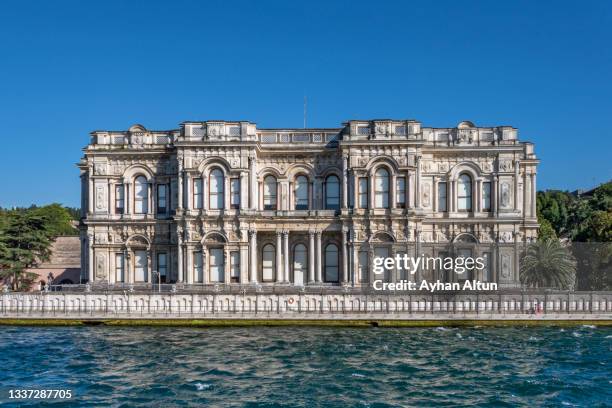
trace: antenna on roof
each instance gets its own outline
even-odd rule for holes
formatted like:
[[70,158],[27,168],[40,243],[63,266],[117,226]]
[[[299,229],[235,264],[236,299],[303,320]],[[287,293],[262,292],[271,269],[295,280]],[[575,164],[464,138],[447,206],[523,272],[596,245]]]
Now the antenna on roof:
[[308,97],[304,96],[304,102],[303,113],[304,117],[303,124],[304,129],[306,129],[307,119],[306,120],[307,112],[307,98]]

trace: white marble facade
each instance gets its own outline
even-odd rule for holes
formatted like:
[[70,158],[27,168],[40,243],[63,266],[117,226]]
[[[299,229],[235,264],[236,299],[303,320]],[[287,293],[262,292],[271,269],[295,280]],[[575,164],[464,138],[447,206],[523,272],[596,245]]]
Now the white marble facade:
[[[189,284],[336,285],[366,286],[375,278],[370,264],[374,256],[391,256],[401,253],[435,256],[459,256],[467,252],[487,258],[488,269],[476,272],[471,278],[498,282],[500,287],[517,286],[519,245],[537,237],[536,198],[536,170],[538,163],[532,143],[518,141],[516,129],[508,126],[478,127],[466,120],[454,128],[428,128],[413,120],[350,120],[340,128],[310,129],[259,129],[254,123],[217,121],[183,122],[177,130],[154,131],[137,124],[126,131],[94,131],[80,163],[82,190],[82,218],[81,228],[83,281],[121,283],[176,282]],[[382,279],[459,279],[444,271],[424,270],[411,277],[391,270]]]

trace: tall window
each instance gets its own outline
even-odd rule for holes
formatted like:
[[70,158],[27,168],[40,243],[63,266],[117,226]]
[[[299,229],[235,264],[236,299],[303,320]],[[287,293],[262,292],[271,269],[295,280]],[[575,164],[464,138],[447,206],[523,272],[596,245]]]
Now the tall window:
[[148,211],[148,186],[146,178],[143,176],[139,176],[135,179],[134,188],[134,198],[135,214],[146,214]]
[[148,266],[147,251],[143,250],[136,250],[134,253],[135,282],[147,282]]
[[224,252],[223,248],[209,248],[208,255],[210,278],[210,282],[224,282],[224,273],[225,265],[224,256]]
[[446,212],[447,210],[447,183],[445,182],[441,182],[439,183],[438,184],[438,212]]
[[234,251],[230,252],[230,281],[233,283],[238,283],[240,280],[240,253],[237,251]]
[[325,282],[339,282],[339,256],[338,247],[334,244],[328,244],[325,248],[325,274],[324,278]]
[[209,181],[210,190],[210,194],[209,199],[210,209],[224,209],[224,177],[223,172],[219,169],[215,169],[211,171]]
[[338,210],[340,207],[340,184],[339,179],[336,175],[331,175],[326,178],[325,185],[325,209],[331,209]]
[[308,266],[308,262],[307,249],[305,245],[301,244],[297,244],[294,248],[293,261],[294,284],[299,285],[303,285],[305,279],[306,273]]
[[358,207],[363,209],[368,208],[368,178],[364,177],[360,178],[359,177],[358,186]]
[[375,174],[375,208],[389,208],[389,172],[383,168],[379,168]]
[[201,178],[197,178],[193,180],[193,207],[196,209],[201,209],[203,205],[203,189],[202,180]]
[[159,184],[161,185],[157,185],[157,213],[164,214],[167,212],[167,200],[168,196],[167,185],[163,184]]
[[239,209],[240,207],[240,179],[236,178],[232,178],[230,181],[231,204],[231,208],[235,209]]
[[124,212],[124,185],[122,184],[119,184],[115,185],[115,213],[118,214],[123,214]]
[[491,183],[489,182],[485,182],[482,184],[483,188],[482,195],[483,195],[482,199],[483,199],[482,207],[483,211],[490,211],[491,209]]
[[118,282],[125,282],[124,267],[124,254],[122,253],[116,253],[115,256],[115,281]]
[[457,194],[458,202],[458,210],[463,211],[472,211],[472,180],[470,176],[466,174],[461,174],[458,180],[458,190]]
[[396,182],[396,199],[397,207],[400,208],[405,208],[406,206],[406,178],[404,177],[397,177]]
[[263,248],[262,255],[262,281],[269,282],[274,280],[275,262],[275,249],[274,245],[270,244],[266,244]]
[[197,283],[203,283],[203,253],[200,251],[195,251],[197,252],[193,252],[193,262],[194,282]]
[[300,175],[295,180],[294,196],[295,198],[295,210],[304,210],[308,209],[308,180],[306,176]]
[[274,176],[269,175],[264,178],[264,197],[263,195],[264,203],[264,210],[277,210],[277,182]]
[[157,256],[157,270],[159,275],[158,280],[159,278],[158,282],[153,282],[156,283],[160,282],[162,283],[166,283],[167,281],[167,254],[165,253],[158,253]]
[[358,273],[360,282],[364,283],[369,282],[369,264],[368,260],[369,256],[368,251],[359,251],[358,256]]

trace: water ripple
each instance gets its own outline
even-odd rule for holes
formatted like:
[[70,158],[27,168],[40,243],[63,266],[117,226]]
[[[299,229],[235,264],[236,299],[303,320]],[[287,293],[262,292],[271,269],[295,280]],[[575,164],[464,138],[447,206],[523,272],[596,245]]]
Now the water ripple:
[[[5,327],[0,332],[0,404],[11,405],[6,391],[11,388],[50,388],[71,389],[75,398],[71,401],[74,406],[151,407],[195,406],[254,406],[263,407],[290,406],[359,406],[364,407],[431,406],[605,406],[612,398],[612,329],[585,326],[565,331],[553,328],[369,329],[337,328],[112,328],[108,327],[48,328]],[[22,401],[12,406],[37,406],[39,401]],[[62,405],[60,401],[49,401],[47,405]]]

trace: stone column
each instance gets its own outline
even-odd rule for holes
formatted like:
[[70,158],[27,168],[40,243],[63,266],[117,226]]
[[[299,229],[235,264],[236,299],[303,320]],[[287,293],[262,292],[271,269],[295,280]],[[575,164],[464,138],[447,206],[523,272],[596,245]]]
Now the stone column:
[[289,231],[284,229],[283,234],[283,243],[284,263],[283,267],[284,275],[284,281],[286,282],[290,282],[289,257],[290,259],[289,252],[289,241],[288,239],[289,235]]
[[147,214],[153,214],[153,192],[152,194],[153,188],[153,183],[149,181],[147,183],[147,200],[148,204],[147,209]]
[[477,212],[481,212],[482,210],[482,179],[478,178],[476,184],[476,200],[475,211]]
[[182,227],[178,226],[177,229],[177,256],[178,278],[178,282],[184,282],[183,263],[184,259],[183,258],[183,250],[182,246],[183,240],[183,231]]
[[257,231],[251,230],[249,231],[250,245],[250,262],[251,260],[250,269],[250,283],[257,283]]
[[439,199],[438,194],[438,186],[439,178],[435,176],[434,175],[432,189],[434,190],[431,192],[432,202],[432,212],[435,212],[434,213],[438,211],[438,203]]
[[447,191],[447,206],[448,206],[447,210],[450,212],[455,212],[456,210],[456,180],[450,180],[448,187],[450,187],[449,191]]
[[184,198],[183,189],[184,185],[183,170],[182,166],[179,160],[178,175],[178,180],[177,184],[178,192],[177,209],[181,210],[184,206]]
[[324,205],[323,190],[322,186],[323,182],[321,178],[322,177],[317,176],[315,179],[315,185],[314,189],[315,199],[314,209],[324,209]]
[[94,193],[93,195],[94,183],[92,178],[93,172],[93,168],[89,167],[87,175],[88,179],[88,213],[91,214],[93,213],[93,201]]
[[248,282],[248,273],[249,269],[248,254],[249,249],[248,246],[242,243],[240,247],[240,284],[244,284]]
[[282,241],[281,243],[282,235],[282,231],[276,231],[276,272],[276,282],[283,282],[284,274],[283,276],[282,259]]
[[514,164],[514,201],[513,199],[514,205],[514,211],[518,211],[519,209],[518,195],[519,187],[519,180],[520,174],[519,176],[520,161],[516,160]]
[[523,175],[523,217],[524,219],[528,217],[529,209],[529,205],[528,205],[530,193],[528,187],[528,180],[527,171],[525,167]]
[[208,257],[208,251],[206,246],[202,245],[201,249],[202,259],[202,283],[204,284],[208,284],[209,282],[209,268],[207,267]]
[[348,229],[343,228],[342,233],[342,273],[341,282],[345,285],[348,281],[348,265],[347,242],[347,235]]
[[368,208],[371,209],[377,208],[375,206],[375,194],[376,196],[375,187],[375,174],[371,171],[368,176]]
[[309,229],[309,243],[308,252],[309,256],[308,267],[308,283],[311,284],[315,282],[315,250],[316,252],[315,245],[315,232]]
[[348,208],[348,157],[347,155],[343,155],[342,160],[342,208]]
[[421,176],[421,156],[417,156],[416,159],[416,171],[415,192],[415,204],[416,208],[421,208],[421,196],[420,192]]
[[249,174],[250,192],[249,196],[250,208],[256,211],[258,207],[258,203],[257,188],[258,186],[256,172],[256,161],[255,157],[249,157]]
[[396,208],[397,198],[397,178],[395,174],[393,173],[394,174],[390,174],[389,183],[390,183],[389,188],[389,195],[390,193],[389,202],[389,208],[392,209]]
[[317,231],[315,232],[316,236],[316,255],[317,253],[316,260],[316,282],[321,284],[322,280],[322,261],[321,263],[322,255],[322,248],[321,239],[322,233],[321,231]]
[[88,236],[87,245],[88,243],[88,282],[91,283],[94,281],[94,252],[93,247],[94,239],[94,235],[95,234],[92,233],[88,234]]
[[537,214],[537,201],[536,178],[536,174],[532,172],[530,175],[531,195],[531,207],[530,214],[532,218],[536,218]]
[[494,191],[495,189],[494,195],[495,215],[495,217],[497,217],[499,212],[499,178],[496,174],[494,177]]
[[124,204],[123,213],[125,214],[129,214],[130,212],[129,190],[129,183],[128,179],[123,181],[124,193],[124,197],[123,206]]

